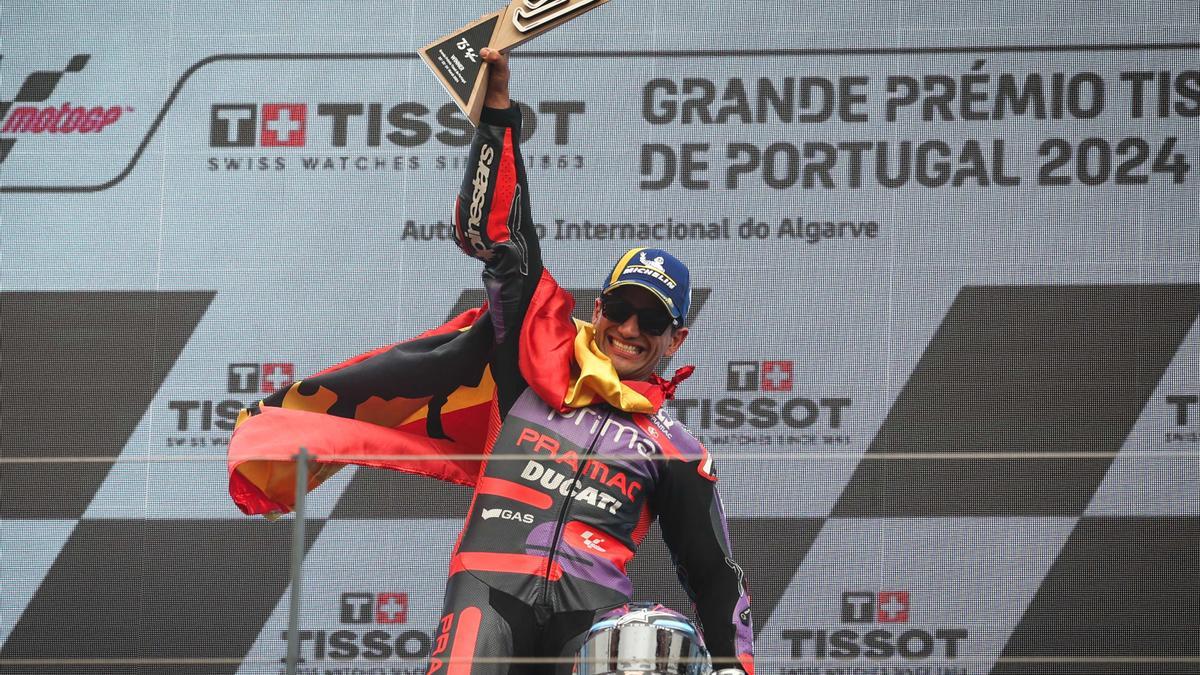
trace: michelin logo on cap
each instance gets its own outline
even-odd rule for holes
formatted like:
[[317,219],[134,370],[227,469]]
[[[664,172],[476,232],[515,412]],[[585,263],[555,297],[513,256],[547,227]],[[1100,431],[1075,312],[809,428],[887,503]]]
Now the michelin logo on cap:
[[620,258],[607,279],[602,293],[606,293],[617,287],[631,284],[641,286],[653,292],[662,302],[677,321],[683,321],[689,311],[691,295],[690,274],[686,265],[665,250],[646,248],[635,248],[629,250]]
[[669,276],[664,268],[665,260],[661,255],[653,259],[647,259],[645,251],[641,251],[639,255],[640,266],[630,265],[625,269],[624,273],[636,273],[649,275],[665,283],[669,288],[673,289],[677,287],[677,283]]

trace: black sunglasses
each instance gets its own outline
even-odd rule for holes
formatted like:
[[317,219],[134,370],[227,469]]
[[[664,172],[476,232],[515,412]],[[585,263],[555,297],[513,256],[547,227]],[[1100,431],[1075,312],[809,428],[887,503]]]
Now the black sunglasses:
[[659,309],[649,308],[637,309],[626,300],[618,296],[607,295],[609,296],[601,296],[601,309],[604,317],[618,324],[624,323],[631,315],[637,315],[639,329],[652,336],[660,336],[675,323],[673,316]]

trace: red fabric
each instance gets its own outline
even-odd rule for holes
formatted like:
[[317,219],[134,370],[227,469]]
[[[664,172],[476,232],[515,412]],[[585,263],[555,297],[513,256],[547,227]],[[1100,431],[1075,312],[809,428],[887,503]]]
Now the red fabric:
[[[476,455],[489,453],[500,427],[495,395],[488,401],[441,414],[441,422],[450,439],[429,438],[426,420],[422,419],[394,428],[330,414],[280,407],[282,398],[258,407],[258,413],[239,423],[228,450],[229,492],[236,504],[247,514],[289,511],[282,483],[286,475],[266,469],[263,464],[247,465],[245,475],[237,469],[247,462],[292,462],[301,444],[284,439],[299,439],[317,463],[348,463],[414,473],[473,487],[486,460],[445,459],[445,455]],[[564,413],[571,409],[564,403],[573,378],[576,326],[571,317],[575,299],[558,285],[548,272],[543,271],[530,303],[521,334],[519,365],[524,378],[542,400]],[[674,387],[691,373],[690,367],[679,370],[671,381],[622,382],[642,395],[657,409],[674,391]],[[474,325],[486,311],[486,307],[466,311],[447,323],[419,336],[413,340],[462,331]],[[314,378],[360,363],[396,347],[391,344],[355,357],[319,372]],[[410,460],[401,458],[372,460],[372,456],[393,457],[406,455],[443,456],[435,459]]]
[[[355,464],[417,473],[472,487],[478,475],[480,460],[412,460],[392,458],[401,454],[423,455],[458,454],[465,452],[458,442],[421,436],[403,430],[409,427],[391,428],[325,414],[266,406],[255,418],[256,424],[243,424],[237,429],[239,451],[230,458],[231,465],[256,460],[293,461],[299,448],[278,444],[278,438],[302,437],[309,453],[318,461],[337,461],[339,457],[362,457]],[[370,455],[383,455],[389,459],[371,460]]]
[[255,486],[241,474],[234,471],[235,465],[231,464],[229,472],[229,491],[231,498],[243,513],[247,515],[263,514],[274,512],[284,513],[292,510],[291,506],[269,499],[259,488]]
[[574,362],[574,343],[577,331],[571,316],[574,306],[574,298],[559,286],[549,272],[544,271],[533,294],[521,332],[519,350],[519,366],[523,377],[543,401],[565,413],[570,409],[563,403],[571,382],[571,366]]
[[[228,447],[229,494],[243,513],[254,514],[291,511],[291,490],[281,486],[285,475],[270,467],[270,463],[293,464],[295,455],[302,444],[318,463],[353,464],[403,471],[469,486],[474,485],[483,463],[478,459],[446,459],[445,455],[478,455],[485,447],[494,399],[454,410],[441,412],[440,420],[445,429],[451,430],[450,439],[429,438],[426,419],[421,419],[395,428],[331,414],[281,407],[277,396],[274,401],[259,406],[256,414],[239,422]],[[466,311],[443,325],[423,333],[409,342],[437,335],[456,333],[473,325],[487,311],[485,307]],[[344,369],[382,354],[396,346],[390,345],[359,355],[322,371],[309,379]],[[371,456],[394,457],[405,455],[442,457],[421,460],[389,459],[372,460]]]
[[[427,337],[455,332],[470,327],[482,315],[487,311],[486,303],[478,308],[469,309],[442,325],[426,331],[408,341],[418,340]],[[398,343],[393,343],[356,356],[340,363],[324,369],[308,377],[315,377],[342,369],[366,360],[391,349]]]
[[691,365],[686,365],[676,370],[675,374],[669,381],[656,374],[650,374],[649,382],[660,389],[664,398],[668,400],[673,399],[678,385],[690,377],[695,372],[695,367]]
[[652,381],[643,381],[621,380],[624,385],[637,392],[650,401],[655,410],[660,409],[665,399],[663,390],[661,386]]
[[646,536],[653,521],[654,516],[650,509],[648,504],[644,503],[637,523],[630,536],[631,541],[639,547]]
[[[316,461],[338,462],[340,457],[355,457],[353,464],[402,471],[469,486],[475,485],[482,463],[477,459],[396,459],[395,455],[453,455],[478,453],[470,445],[478,441],[468,436],[454,441],[423,436],[423,420],[396,429],[325,414],[266,406],[252,420],[254,424],[241,424],[236,431],[237,443],[231,443],[229,454],[229,488],[231,497],[243,512],[249,514],[290,511],[292,506],[272,500],[236,470],[242,463],[256,461],[292,462],[299,449],[278,443],[280,438],[305,438],[305,447]],[[471,428],[484,429],[483,417],[487,413],[477,406],[445,414],[443,418],[447,424],[458,424],[465,434]],[[389,459],[371,460],[370,455],[385,455]],[[469,421],[473,417],[482,418],[476,423]]]

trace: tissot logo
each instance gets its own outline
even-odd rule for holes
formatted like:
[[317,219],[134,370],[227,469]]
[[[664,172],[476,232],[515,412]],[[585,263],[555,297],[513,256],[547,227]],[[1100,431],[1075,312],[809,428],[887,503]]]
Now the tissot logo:
[[307,106],[300,104],[269,104],[263,106],[261,137],[263,147],[303,147],[305,143],[305,122],[307,114]]
[[347,592],[341,594],[340,611],[340,621],[345,624],[367,624],[371,623],[388,624],[406,623],[408,612],[408,594],[391,592],[381,593]]
[[882,591],[877,594],[872,592],[847,592],[842,594],[842,622],[847,623],[907,623],[909,615],[909,593],[905,591]]
[[91,58],[87,53],[74,55],[62,70],[36,71],[27,75],[11,100],[0,101],[0,164],[7,158],[17,139],[9,136],[16,134],[91,134],[100,133],[119,120],[130,109],[120,105],[75,102],[67,101],[45,105],[31,105],[46,103],[55,92],[61,79],[68,73],[77,73],[83,70]]
[[[233,430],[239,414],[247,404],[253,403],[265,395],[289,387],[295,380],[295,368],[292,362],[246,362],[228,364],[225,372],[224,389],[227,394],[235,396],[219,400],[207,397],[198,399],[168,401],[167,406],[175,415],[175,432],[229,432]],[[228,444],[229,433],[214,434],[209,435],[181,436],[168,437],[164,442],[167,447],[199,447]]]
[[[703,398],[699,399],[678,398],[668,402],[679,419],[695,431],[726,430],[805,430],[817,427],[832,431],[841,429],[847,412],[852,406],[852,399],[840,396],[795,396],[794,362],[789,360],[745,360],[728,362],[726,373],[726,390],[736,394],[759,394],[753,397],[727,397],[716,399]],[[808,435],[764,435],[760,434],[729,436],[723,434],[700,439],[706,443],[768,444],[777,443],[789,444],[848,443],[850,438],[841,434],[819,437]]]
[[294,381],[294,363],[235,363],[228,366],[227,389],[228,393],[258,393],[269,394],[290,386]]
[[[259,106],[252,104],[216,104],[212,106],[210,125],[210,143],[211,147],[232,148],[267,147],[304,147],[306,143],[306,123],[308,108],[306,104],[284,103],[269,103]],[[261,128],[258,122],[261,116]]]
[[1192,394],[1188,395],[1184,394],[1166,395],[1165,401],[1172,411],[1174,422],[1176,426],[1187,426],[1190,424],[1195,424],[1195,411],[1200,403],[1200,395]]
[[[326,101],[314,103],[229,101],[212,103],[210,107],[209,146],[213,148],[344,148],[348,147],[375,148],[387,147],[415,148],[436,140],[442,146],[461,148],[469,145],[474,129],[454,104],[446,104],[434,111],[419,101],[393,103],[350,101]],[[539,116],[549,116],[555,145],[569,145],[571,117],[586,112],[583,101],[544,101],[537,106],[537,111],[523,106],[523,142],[533,136],[539,128]]]
[[[341,592],[336,614],[342,626],[333,629],[299,630],[300,662],[331,660],[339,665],[337,670],[314,668],[311,672],[345,673],[356,672],[385,672],[384,668],[361,669],[344,667],[347,661],[360,658],[375,664],[387,659],[419,659],[429,655],[432,642],[430,635],[420,630],[402,630],[399,624],[408,623],[410,608],[408,592],[379,592]],[[423,670],[397,667],[387,667],[386,672],[407,675],[419,675]],[[286,643],[289,633],[284,631],[280,633],[280,640]]]
[[735,361],[728,364],[727,391],[738,391],[789,392],[793,390],[793,361]]
[[910,591],[855,591],[842,592],[840,602],[840,619],[843,627],[828,629],[815,629],[807,628],[781,631],[781,638],[791,643],[792,658],[843,659],[900,657],[904,659],[957,658],[969,634],[965,628],[933,628],[898,626],[893,631],[890,625],[910,623]]
[[1200,395],[1178,393],[1165,396],[1164,400],[1171,422],[1166,431],[1165,438],[1166,442],[1170,444],[1183,443],[1193,445],[1200,442]]
[[[419,100],[379,102],[332,98],[298,103],[314,93],[297,91],[297,97],[286,101],[208,100],[207,145],[224,153],[204,158],[209,172],[255,172],[292,170],[317,173],[339,171],[363,172],[464,169],[466,158],[457,152],[438,155],[386,152],[396,148],[413,149],[435,143],[453,150],[469,146],[474,128],[453,103],[430,105]],[[62,100],[46,104],[51,95],[63,95],[59,81],[84,69],[91,56],[79,53],[60,70],[37,71],[26,76],[11,100],[0,101],[0,163],[8,159],[19,134],[86,134],[90,136],[110,128],[134,110],[130,107],[90,101]],[[118,158],[125,163],[117,175],[98,180],[55,179],[49,184],[18,184],[11,179],[0,186],[0,192],[45,193],[95,192],[115,186],[131,174],[167,118],[197,72],[230,64],[272,64],[270,68],[310,68],[313,63],[355,70],[362,64],[393,64],[417,57],[413,54],[296,54],[218,54],[199,60],[182,73],[139,142],[104,155],[106,159]],[[547,137],[547,146],[569,146],[573,118],[586,113],[584,100],[558,100],[523,107],[522,142],[540,133]],[[21,156],[39,170],[31,173],[44,176],[47,162],[55,159],[79,162],[71,153],[55,152]],[[566,167],[581,156],[543,157],[545,164],[559,163]],[[353,148],[357,153],[319,154],[322,150]],[[291,156],[301,149],[317,152],[308,156]],[[273,155],[255,151],[276,150]]]

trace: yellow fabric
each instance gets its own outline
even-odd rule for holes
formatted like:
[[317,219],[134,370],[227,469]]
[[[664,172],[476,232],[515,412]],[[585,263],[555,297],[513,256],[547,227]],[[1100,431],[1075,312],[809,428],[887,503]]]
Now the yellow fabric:
[[564,399],[565,406],[576,408],[585,407],[602,400],[617,408],[630,413],[654,413],[658,411],[651,401],[622,382],[608,356],[601,352],[594,339],[594,327],[589,323],[575,320],[577,330],[574,346],[575,365],[579,372],[573,368],[573,377]]
[[606,286],[609,286],[616,282],[620,275],[624,270],[629,261],[639,252],[646,250],[646,247],[635,247],[626,252],[618,261],[611,272],[609,281]]

